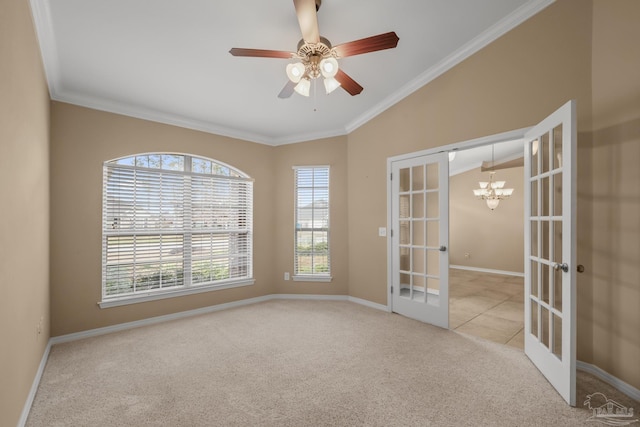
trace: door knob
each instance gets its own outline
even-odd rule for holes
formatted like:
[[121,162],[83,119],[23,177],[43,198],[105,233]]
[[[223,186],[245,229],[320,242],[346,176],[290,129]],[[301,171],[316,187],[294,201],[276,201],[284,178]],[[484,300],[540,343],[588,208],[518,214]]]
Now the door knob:
[[444,252],[446,251],[446,246],[443,245],[439,247],[439,251]]
[[585,267],[582,265],[578,265],[577,268],[577,272],[582,273],[585,271]]
[[559,271],[557,270],[562,270],[563,272],[567,272],[569,271],[569,267],[567,263],[561,263],[563,264],[555,263],[553,266],[554,270]]

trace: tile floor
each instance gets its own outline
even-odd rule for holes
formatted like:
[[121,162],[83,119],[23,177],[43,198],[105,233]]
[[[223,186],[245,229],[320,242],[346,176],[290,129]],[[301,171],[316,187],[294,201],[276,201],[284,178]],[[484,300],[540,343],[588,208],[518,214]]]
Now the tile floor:
[[450,329],[521,349],[524,347],[524,278],[513,276],[485,273],[456,269],[450,269],[449,282],[449,293],[450,301],[449,305]]

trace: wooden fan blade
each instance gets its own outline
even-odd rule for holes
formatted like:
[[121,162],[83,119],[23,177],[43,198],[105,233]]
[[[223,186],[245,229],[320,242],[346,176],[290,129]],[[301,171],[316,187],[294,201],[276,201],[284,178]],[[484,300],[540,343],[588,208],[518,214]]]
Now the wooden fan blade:
[[303,40],[308,43],[318,43],[320,39],[315,0],[293,0]]
[[296,83],[293,82],[289,80],[282,90],[281,91],[278,96],[278,98],[284,99],[288,98],[293,94]]
[[278,58],[282,58],[289,59],[294,57],[295,53],[283,51],[271,50],[256,49],[236,48],[232,48],[229,52],[234,56],[257,57]]
[[394,48],[398,45],[399,38],[395,32],[390,32],[381,34],[342,44],[334,47],[333,50],[339,57],[346,57],[387,49]]
[[357,95],[363,91],[363,87],[354,80],[340,69],[339,69],[336,75],[335,74],[335,78],[341,85],[341,87],[351,95],[353,96]]

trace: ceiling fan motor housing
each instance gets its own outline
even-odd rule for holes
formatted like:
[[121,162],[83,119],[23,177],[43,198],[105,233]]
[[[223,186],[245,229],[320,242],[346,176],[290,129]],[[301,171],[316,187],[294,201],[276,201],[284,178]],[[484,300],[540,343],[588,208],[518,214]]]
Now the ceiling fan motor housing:
[[329,40],[324,37],[320,37],[320,43],[306,43],[303,39],[299,41],[297,55],[305,66],[306,72],[309,78],[317,78],[320,74],[319,64],[322,59],[333,56],[332,46]]

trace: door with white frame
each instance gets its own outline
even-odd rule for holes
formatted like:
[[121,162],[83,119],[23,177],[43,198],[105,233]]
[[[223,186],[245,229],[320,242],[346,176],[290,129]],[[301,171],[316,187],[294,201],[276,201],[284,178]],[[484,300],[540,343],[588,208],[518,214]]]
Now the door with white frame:
[[525,353],[569,404],[575,407],[576,331],[576,177],[576,112],[575,101],[570,101],[525,134]]
[[390,287],[392,311],[408,317],[448,329],[448,287],[449,191],[448,186],[449,182],[448,159],[447,153],[438,153],[391,162],[391,246],[392,270]]

